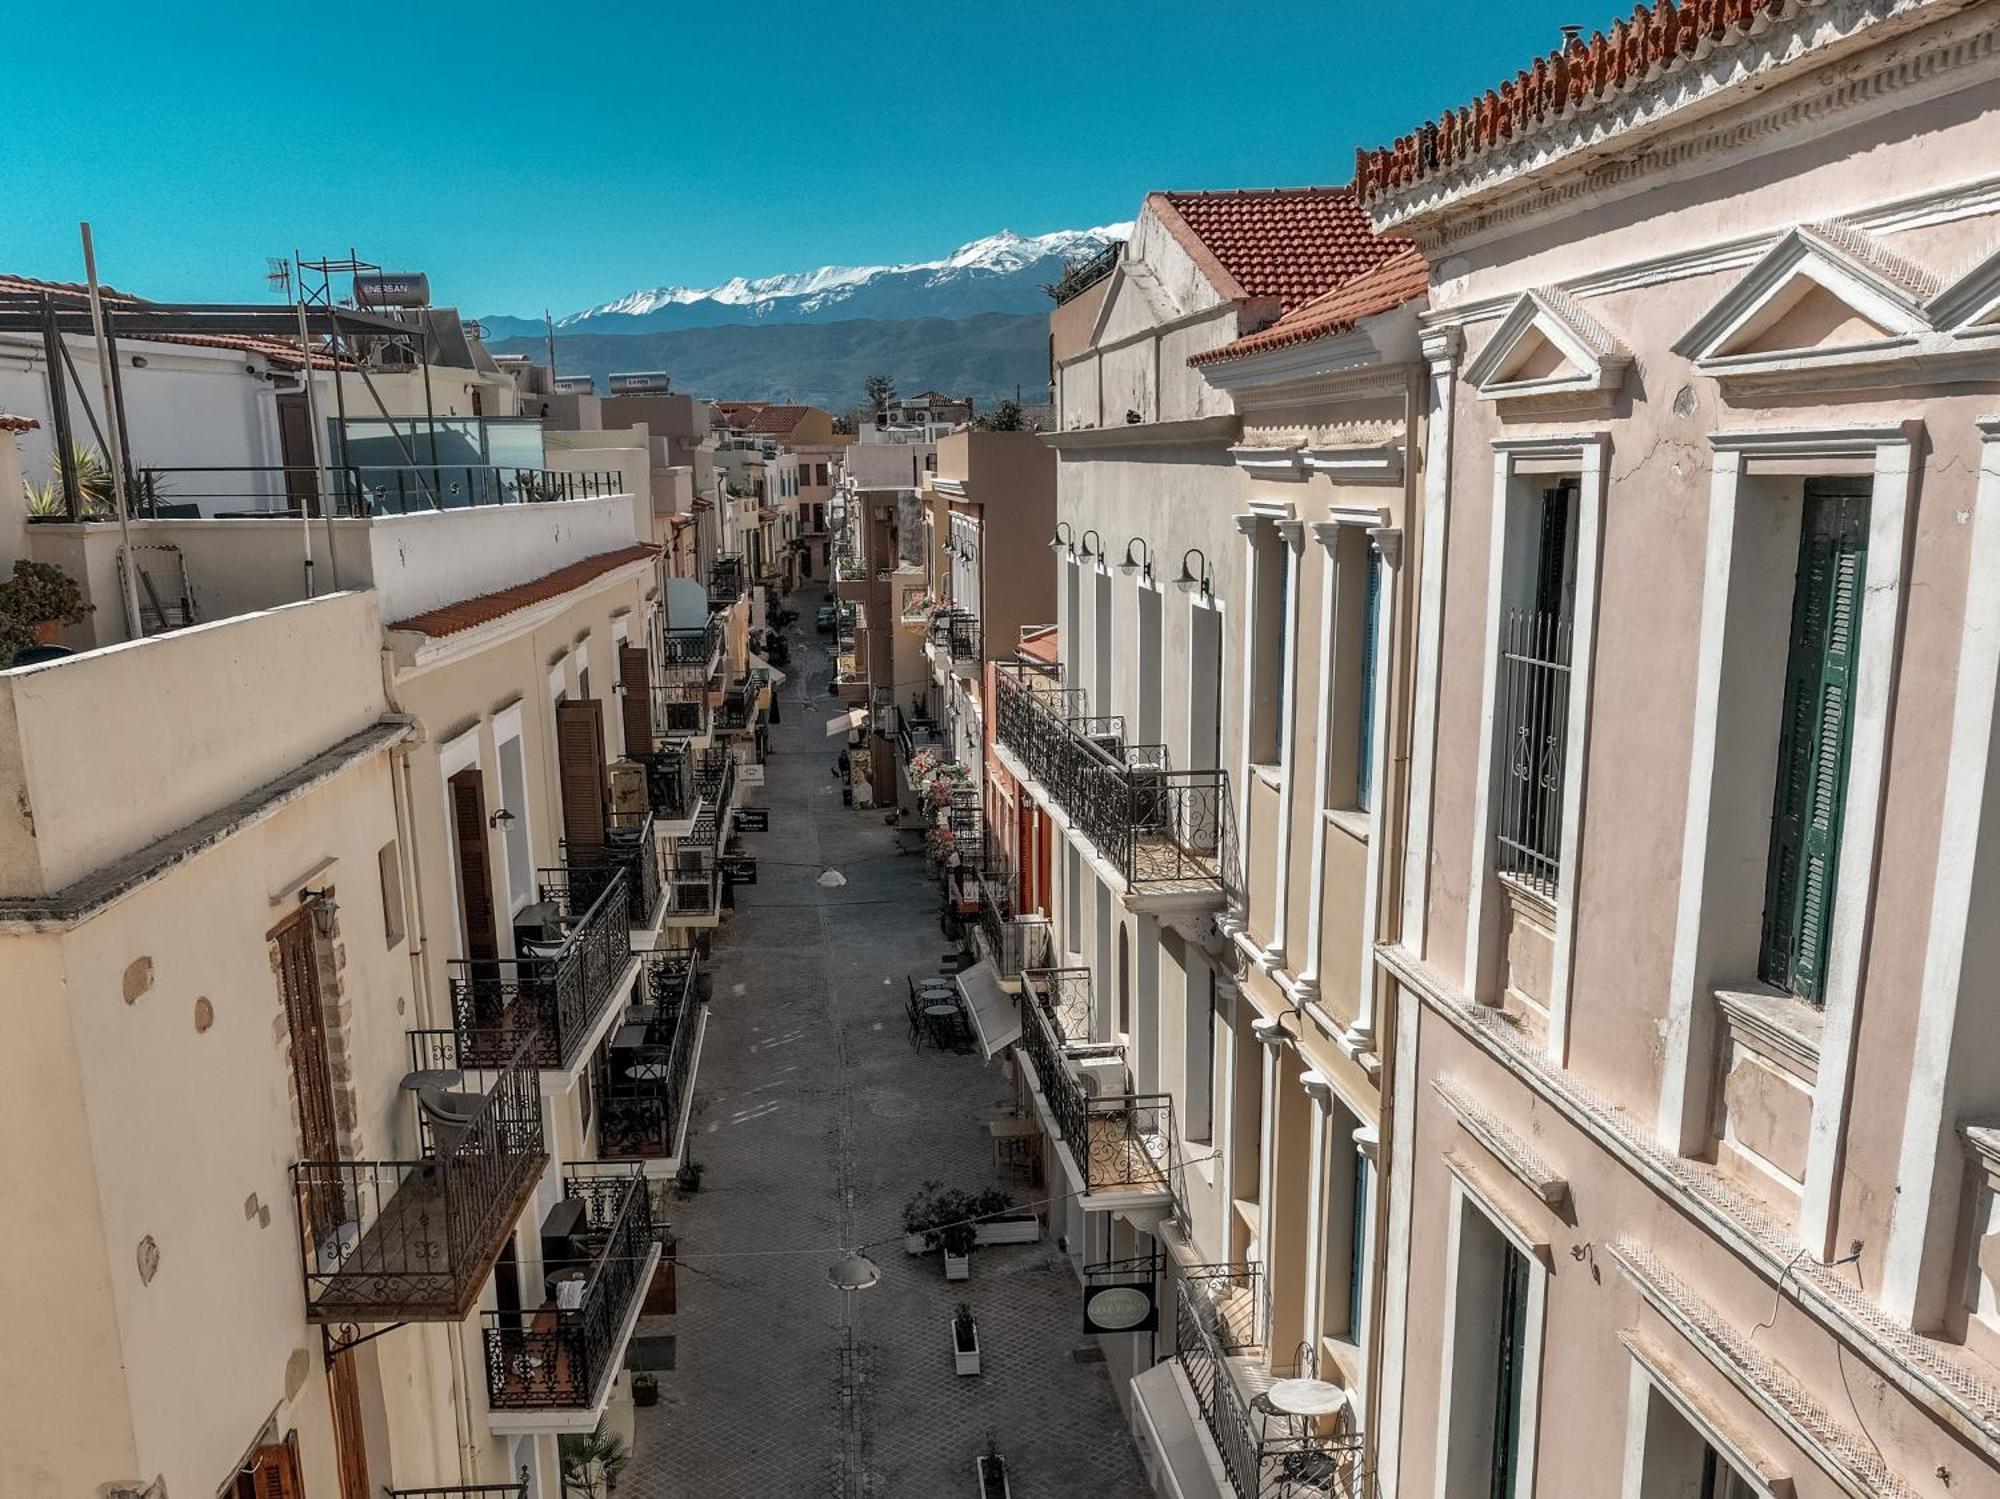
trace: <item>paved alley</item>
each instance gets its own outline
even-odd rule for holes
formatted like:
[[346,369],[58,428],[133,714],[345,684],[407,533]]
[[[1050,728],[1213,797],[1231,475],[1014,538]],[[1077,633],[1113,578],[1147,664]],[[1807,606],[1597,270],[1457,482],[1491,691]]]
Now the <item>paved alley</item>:
[[[1085,1348],[1078,1284],[1052,1243],[977,1250],[970,1283],[946,1284],[937,1258],[903,1253],[900,1210],[924,1178],[974,1190],[996,1181],[983,1120],[1010,1092],[999,1067],[967,1055],[911,1050],[904,1020],[904,974],[937,970],[943,951],[936,890],[919,855],[899,853],[881,812],[844,808],[831,768],[842,741],[829,738],[831,653],[809,623],[819,594],[809,587],[791,600],[802,611],[763,788],[740,791],[738,800],[770,807],[770,831],[743,840],[759,871],[717,940],[711,1009],[690,1129],[693,1155],[706,1169],[702,1191],[672,1209],[681,1252],[678,1315],[644,1320],[640,1338],[673,1340],[658,1406],[639,1412],[635,1455],[619,1491],[649,1499],[788,1499],[863,1495],[899,1499],[975,1494],[974,1457],[991,1433],[1008,1459],[1014,1499],[1139,1499],[1150,1492],[1102,1364],[1072,1356]],[[884,1273],[880,1285],[851,1297],[853,1357],[842,1296],[826,1279],[843,1246],[863,1245]],[[953,1374],[949,1321],[961,1298],[977,1315],[986,1372],[966,1378]],[[847,883],[820,883],[829,868]]]

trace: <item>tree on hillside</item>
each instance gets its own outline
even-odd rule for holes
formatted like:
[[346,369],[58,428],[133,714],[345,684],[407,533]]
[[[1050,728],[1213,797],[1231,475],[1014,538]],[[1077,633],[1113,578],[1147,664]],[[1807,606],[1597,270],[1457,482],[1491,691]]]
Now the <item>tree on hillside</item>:
[[867,377],[865,387],[868,399],[877,413],[883,411],[895,395],[894,382],[885,374],[873,374]]
[[1019,431],[1025,427],[1024,413],[1020,403],[1012,399],[1002,399],[991,412],[978,416],[973,423],[978,429],[988,431]]

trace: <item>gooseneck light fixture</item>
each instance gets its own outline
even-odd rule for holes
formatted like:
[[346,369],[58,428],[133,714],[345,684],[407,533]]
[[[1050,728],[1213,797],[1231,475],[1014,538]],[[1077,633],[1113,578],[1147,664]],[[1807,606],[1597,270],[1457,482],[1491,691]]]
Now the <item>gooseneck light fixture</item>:
[[1123,561],[1119,565],[1119,570],[1130,577],[1143,569],[1144,578],[1150,583],[1153,575],[1150,546],[1143,538],[1134,536],[1128,543]]
[[1068,522],[1059,520],[1056,524],[1054,534],[1048,544],[1051,550],[1060,551],[1067,548],[1073,553],[1075,549],[1072,529]]
[[[1198,548],[1189,548],[1184,555],[1180,574],[1176,580],[1176,586],[1185,593],[1194,593],[1198,590],[1204,598],[1212,597],[1210,567],[1204,552]],[[1189,566],[1192,558],[1201,558],[1201,566],[1198,574]]]
[[[1102,558],[1106,552],[1100,534],[1094,529],[1088,529],[1081,535],[1079,555],[1083,560]],[[1093,537],[1096,543],[1093,549]]]

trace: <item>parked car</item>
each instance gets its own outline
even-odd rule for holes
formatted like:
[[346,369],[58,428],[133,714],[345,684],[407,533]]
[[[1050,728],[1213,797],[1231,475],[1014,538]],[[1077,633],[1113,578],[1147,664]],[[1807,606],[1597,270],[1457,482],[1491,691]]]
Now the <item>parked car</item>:
[[834,630],[837,618],[837,610],[833,604],[829,603],[818,607],[815,618],[815,628],[820,634],[831,634]]

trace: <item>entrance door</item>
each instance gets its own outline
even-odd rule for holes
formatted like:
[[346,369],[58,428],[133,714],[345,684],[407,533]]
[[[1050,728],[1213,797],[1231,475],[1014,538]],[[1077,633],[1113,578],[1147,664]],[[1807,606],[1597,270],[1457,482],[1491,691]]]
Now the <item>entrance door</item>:
[[355,1350],[351,1348],[332,1359],[328,1373],[337,1469],[341,1499],[370,1499],[369,1475]]
[[318,479],[309,414],[304,395],[300,393],[276,396],[281,458],[288,506],[309,514],[317,513]]

